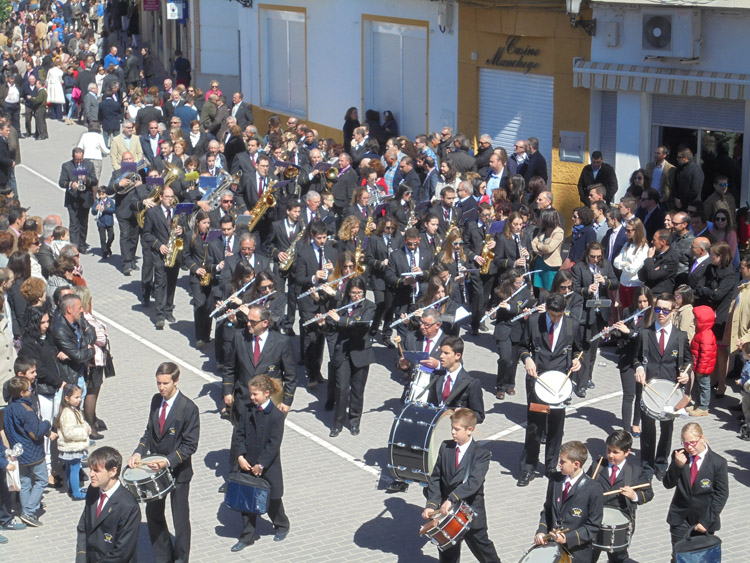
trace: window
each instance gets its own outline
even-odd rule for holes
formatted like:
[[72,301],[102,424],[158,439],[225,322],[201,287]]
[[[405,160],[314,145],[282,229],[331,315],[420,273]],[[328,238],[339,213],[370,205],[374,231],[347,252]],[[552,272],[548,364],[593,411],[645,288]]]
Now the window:
[[428,50],[427,27],[383,22],[364,19],[364,108],[380,111],[391,110],[399,126],[399,133],[411,138],[427,132],[427,88]]
[[261,102],[263,106],[303,117],[307,114],[306,35],[305,12],[261,9],[260,16]]

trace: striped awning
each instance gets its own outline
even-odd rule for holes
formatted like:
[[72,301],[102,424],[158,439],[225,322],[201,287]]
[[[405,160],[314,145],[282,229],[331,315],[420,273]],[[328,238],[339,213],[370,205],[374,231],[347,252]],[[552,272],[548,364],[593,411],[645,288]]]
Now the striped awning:
[[574,63],[574,86],[602,90],[627,91],[661,94],[707,97],[721,99],[750,100],[750,74],[728,73],[619,64],[595,62],[576,59]]

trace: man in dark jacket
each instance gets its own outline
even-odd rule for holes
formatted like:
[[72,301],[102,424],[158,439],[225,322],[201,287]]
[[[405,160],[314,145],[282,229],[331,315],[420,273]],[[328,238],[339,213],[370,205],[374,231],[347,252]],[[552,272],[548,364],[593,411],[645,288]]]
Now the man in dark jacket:
[[675,176],[675,184],[673,192],[673,204],[676,210],[685,210],[687,205],[700,197],[704,181],[704,174],[700,165],[693,160],[693,152],[688,148],[682,148],[677,155],[677,170]]
[[618,184],[616,174],[612,166],[603,162],[603,157],[601,151],[594,151],[591,155],[591,164],[584,167],[580,175],[578,183],[578,187],[580,199],[584,206],[588,206],[590,202],[589,197],[589,186],[597,183],[603,185],[606,189],[605,199],[610,206],[618,190]]
[[81,385],[87,364],[94,358],[94,343],[97,337],[94,330],[83,317],[83,311],[80,298],[74,294],[63,296],[60,305],[60,316],[56,318],[52,328],[53,341],[59,351],[68,357],[58,363],[65,383]]
[[105,143],[109,149],[112,137],[118,134],[120,130],[120,124],[122,120],[122,106],[114,98],[111,91],[104,91],[104,97],[99,104],[98,115],[98,119],[101,124]]
[[447,158],[452,161],[457,171],[463,175],[468,172],[477,172],[477,166],[474,157],[469,154],[470,146],[469,140],[464,135],[459,133],[454,138],[454,152],[449,153]]
[[656,295],[662,293],[672,293],[675,286],[675,280],[679,265],[679,258],[674,250],[670,247],[671,233],[665,229],[661,229],[653,235],[653,245],[649,250],[649,256],[645,261],[643,267],[638,271],[638,278]]
[[84,151],[79,148],[74,148],[72,154],[72,160],[62,164],[58,186],[65,191],[64,205],[69,211],[69,222],[70,240],[72,244],[78,247],[81,252],[85,253],[87,246],[86,242],[87,236],[89,211],[93,204],[93,191],[98,181],[93,163],[83,158]]
[[539,151],[539,140],[535,137],[529,137],[527,141],[527,153],[528,155],[526,168],[524,172],[524,176],[527,187],[528,186],[530,179],[536,176],[543,178],[546,182],[548,178],[547,167],[547,163],[545,158]]

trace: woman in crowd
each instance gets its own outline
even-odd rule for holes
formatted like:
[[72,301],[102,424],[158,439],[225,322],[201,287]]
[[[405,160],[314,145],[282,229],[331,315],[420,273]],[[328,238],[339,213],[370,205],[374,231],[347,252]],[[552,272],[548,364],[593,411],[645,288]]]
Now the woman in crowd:
[[573,222],[572,237],[571,244],[568,255],[561,268],[562,269],[570,269],[577,262],[581,261],[584,255],[585,250],[588,244],[596,241],[596,232],[593,226],[593,211],[587,207],[579,207],[573,210],[572,216]]
[[533,270],[541,270],[534,274],[534,287],[541,288],[548,290],[552,287],[552,283],[557,272],[562,264],[561,252],[564,236],[564,232],[560,224],[558,211],[551,209],[546,209],[541,211],[539,218],[539,228],[536,235],[531,241],[531,251],[536,255]]
[[725,241],[729,246],[730,250],[730,254],[732,258],[732,265],[735,270],[739,267],[739,257],[737,232],[734,218],[735,216],[734,212],[730,213],[727,209],[720,208],[716,210],[712,219],[713,223],[712,233],[718,242]]
[[36,232],[30,231],[23,231],[18,239],[18,251],[27,253],[30,261],[31,277],[37,278],[41,280],[44,280],[41,267],[35,256],[41,247],[41,240]]
[[636,217],[625,222],[624,228],[627,236],[627,242],[623,249],[615,258],[613,265],[616,269],[622,271],[620,278],[619,297],[620,305],[623,309],[632,307],[636,289],[644,284],[638,279],[638,274],[648,256],[649,248],[644,227],[642,221]]
[[[196,347],[201,348],[210,342],[211,327],[212,323],[209,308],[212,302],[211,297],[211,277],[210,273],[214,268],[208,252],[208,244],[206,238],[210,228],[210,218],[207,212],[201,209],[196,212],[194,227],[191,234],[185,237],[185,246],[182,257],[183,267],[187,268],[190,274],[189,279],[189,289],[193,306]],[[203,283],[205,276],[208,276],[208,283]]]
[[688,286],[684,284],[676,288],[674,294],[676,308],[673,320],[673,325],[684,332],[688,335],[688,340],[691,342],[696,332],[695,319],[693,311],[693,303],[694,299],[693,290]]
[[461,179],[452,161],[447,159],[440,162],[440,174],[438,183],[435,190],[437,197],[443,188],[449,187],[457,190],[459,184]]
[[16,251],[11,256],[8,263],[8,267],[13,274],[13,278],[12,283],[7,290],[7,299],[10,306],[13,334],[15,335],[20,334],[27,305],[26,301],[20,293],[20,288],[23,283],[31,277],[31,273],[30,258],[27,252]]
[[646,170],[641,168],[634,171],[631,175],[626,193],[625,195],[639,199],[645,187],[649,185],[650,183]]
[[346,152],[350,152],[353,135],[355,129],[361,125],[358,119],[358,111],[356,107],[350,107],[345,114],[344,124],[342,129],[344,144],[344,149]]
[[58,287],[65,286],[75,286],[74,275],[76,265],[74,259],[70,257],[61,255],[57,258],[47,281],[47,296],[52,299],[55,291]]
[[360,235],[360,221],[358,217],[354,215],[350,215],[344,219],[338,232],[338,238],[336,246],[339,253],[346,251],[354,253],[357,244],[361,242]]

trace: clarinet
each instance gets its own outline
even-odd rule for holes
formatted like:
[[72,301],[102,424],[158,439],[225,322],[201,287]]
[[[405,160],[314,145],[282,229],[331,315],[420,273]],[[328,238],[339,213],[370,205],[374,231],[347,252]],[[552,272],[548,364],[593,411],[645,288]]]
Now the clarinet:
[[[594,293],[594,299],[599,302],[600,295],[599,288],[599,284],[595,279],[597,275],[598,275],[600,271],[598,266],[596,264],[594,267],[594,282],[597,284],[596,289]],[[600,312],[600,307],[596,307],[595,312]]]
[[[466,284],[468,280],[468,276],[466,276],[464,281],[461,285],[461,292],[464,303],[468,304],[467,292],[466,288]],[[461,270],[462,264],[460,258],[460,252],[454,252],[455,263],[457,267],[458,275],[461,275]]]

